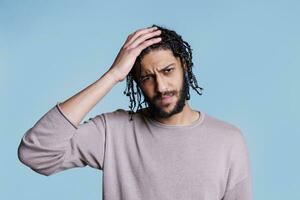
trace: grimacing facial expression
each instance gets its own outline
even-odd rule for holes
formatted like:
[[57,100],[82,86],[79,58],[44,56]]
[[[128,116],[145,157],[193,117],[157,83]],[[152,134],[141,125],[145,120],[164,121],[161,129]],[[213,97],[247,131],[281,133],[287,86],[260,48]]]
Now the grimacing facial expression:
[[146,54],[141,61],[141,73],[139,77],[139,85],[141,89],[145,99],[149,106],[150,114],[162,118],[167,118],[182,111],[185,105],[187,93],[188,84],[186,80],[184,75],[184,71],[181,65],[180,58],[176,58],[173,54],[171,50],[155,50]]

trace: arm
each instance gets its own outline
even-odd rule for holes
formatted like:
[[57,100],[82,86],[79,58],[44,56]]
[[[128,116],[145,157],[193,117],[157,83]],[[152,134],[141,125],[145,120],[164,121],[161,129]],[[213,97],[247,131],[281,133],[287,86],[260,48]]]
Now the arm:
[[59,104],[60,109],[64,114],[70,121],[70,122],[76,126],[78,126],[87,113],[111,90],[114,85],[118,82],[114,75],[113,71],[108,71],[99,79],[95,82],[87,87],[83,90],[78,93],[65,101],[64,102]]
[[161,33],[160,30],[156,31],[152,28],[148,28],[146,29],[142,29],[134,33],[129,35],[125,43],[119,52],[112,66],[108,72],[104,74],[101,78],[94,83],[61,104],[60,103],[60,107],[63,112],[67,117],[73,124],[78,125],[87,113],[95,106],[97,102],[101,100],[116,83],[124,80],[132,68],[137,57],[143,49],[151,45],[160,41],[160,38],[156,38],[148,40],[146,40]]
[[136,58],[143,49],[160,40],[155,39],[145,40],[159,33],[152,28],[142,29],[129,36],[120,51],[111,68],[98,80],[62,103],[58,103],[40,118],[23,136],[18,148],[18,157],[21,162],[35,171],[46,176],[56,173],[60,171],[75,167],[82,167],[88,165],[94,168],[102,169],[105,150],[105,137],[106,133],[105,120],[105,114],[98,115],[89,119],[86,123],[80,124],[85,115],[91,110],[93,106],[105,96],[115,84],[125,79],[125,78],[133,66]]
[[230,160],[230,165],[228,179],[227,187],[224,196],[222,200],[253,200],[252,182],[251,165],[249,153],[246,141],[244,136],[240,130],[235,135],[231,151]]

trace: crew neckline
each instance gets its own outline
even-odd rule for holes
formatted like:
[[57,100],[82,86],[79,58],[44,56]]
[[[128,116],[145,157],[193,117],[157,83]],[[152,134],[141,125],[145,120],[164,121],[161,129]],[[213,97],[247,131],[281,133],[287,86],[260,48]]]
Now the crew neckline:
[[197,110],[194,110],[198,112],[200,116],[194,121],[190,124],[186,125],[176,124],[173,125],[169,124],[165,124],[160,122],[156,120],[145,116],[141,113],[141,114],[145,120],[146,119],[148,122],[157,127],[168,129],[188,129],[193,128],[197,126],[202,124],[205,118],[205,113],[201,111]]

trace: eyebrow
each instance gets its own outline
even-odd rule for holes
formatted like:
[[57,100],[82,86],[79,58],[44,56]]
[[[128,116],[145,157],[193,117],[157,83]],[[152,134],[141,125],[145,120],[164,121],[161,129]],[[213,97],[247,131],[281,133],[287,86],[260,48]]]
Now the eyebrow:
[[[176,64],[174,63],[172,63],[168,65],[159,70],[159,72],[160,72],[165,70],[172,65]],[[145,78],[143,77],[147,76],[151,74],[147,69],[145,73],[147,73],[145,75],[141,75],[140,78]]]

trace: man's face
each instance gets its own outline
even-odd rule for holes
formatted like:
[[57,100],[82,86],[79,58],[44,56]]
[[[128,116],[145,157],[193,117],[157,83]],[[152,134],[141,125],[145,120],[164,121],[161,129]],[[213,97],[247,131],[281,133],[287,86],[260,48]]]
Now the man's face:
[[141,66],[140,83],[139,85],[145,98],[145,101],[148,103],[150,112],[151,115],[161,118],[167,118],[182,111],[185,105],[186,98],[188,85],[184,77],[183,69],[179,58],[174,57],[170,50],[154,50],[144,56],[141,62]]

